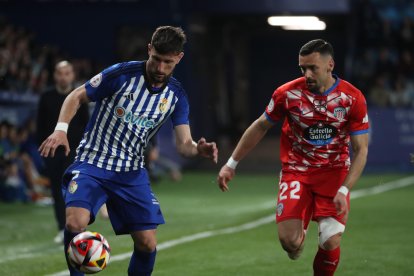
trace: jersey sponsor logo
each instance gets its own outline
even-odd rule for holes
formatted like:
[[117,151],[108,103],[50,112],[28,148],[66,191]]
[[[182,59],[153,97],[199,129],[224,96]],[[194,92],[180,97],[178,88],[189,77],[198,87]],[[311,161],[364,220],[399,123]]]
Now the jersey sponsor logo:
[[283,212],[284,208],[284,204],[283,203],[279,203],[277,206],[277,216],[280,216]]
[[142,116],[135,114],[131,111],[125,110],[126,109],[120,106],[116,106],[114,110],[114,113],[116,117],[121,119],[126,123],[138,126],[139,127],[147,128],[151,128],[155,125],[155,121],[148,118],[149,117]]
[[313,102],[314,108],[317,111],[322,113],[326,113],[327,109],[327,104],[326,100],[315,99]]
[[268,112],[272,112],[274,108],[274,102],[273,98],[272,98],[269,103],[267,109],[268,107]]
[[68,190],[70,194],[71,192],[71,194],[75,193],[78,187],[78,183],[77,185],[76,181],[72,180],[69,185]]
[[334,113],[333,113],[336,118],[341,121],[344,119],[346,113],[346,109],[343,107],[338,107],[334,108]]
[[323,122],[318,122],[318,123],[309,127],[304,130],[304,136],[307,141],[314,145],[328,145],[337,134],[338,132],[336,128],[328,124],[324,124]]
[[163,113],[167,110],[168,104],[168,100],[167,98],[163,98],[161,101],[161,103],[159,105],[159,109],[161,113]]
[[102,73],[95,75],[90,81],[90,85],[95,88],[99,86],[102,80]]

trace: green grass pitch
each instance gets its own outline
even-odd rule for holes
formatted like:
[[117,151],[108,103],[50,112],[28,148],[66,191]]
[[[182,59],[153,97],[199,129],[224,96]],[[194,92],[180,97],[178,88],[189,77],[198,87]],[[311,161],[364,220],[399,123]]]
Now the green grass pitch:
[[[237,175],[230,185],[230,192],[222,193],[215,182],[216,175],[212,173],[200,173],[188,172],[181,183],[174,183],[164,180],[153,187],[160,202],[166,221],[158,230],[158,244],[202,232],[213,231],[213,236],[196,240],[159,250],[153,275],[207,276],[230,275],[312,275],[312,261],[317,248],[317,228],[315,223],[311,224],[302,257],[296,261],[290,261],[278,243],[275,223],[269,222],[248,230],[225,234],[217,234],[216,230],[242,225],[273,214],[277,189],[277,175],[261,175],[243,174]],[[370,195],[352,200],[350,217],[341,247],[342,251],[341,260],[336,275],[388,275],[414,275],[414,250],[413,220],[414,202],[414,185],[374,195]],[[28,275],[32,276],[53,274],[65,270],[63,247],[54,244],[52,240],[57,231],[51,206],[40,206],[28,204],[8,204],[0,203],[0,275]],[[99,218],[88,230],[101,232],[108,240],[112,249],[112,257],[132,251],[132,242],[129,236],[114,236],[109,221]],[[354,190],[375,186],[408,176],[399,174],[371,175],[363,175]],[[109,267],[99,275],[126,275],[129,259],[111,261]]]

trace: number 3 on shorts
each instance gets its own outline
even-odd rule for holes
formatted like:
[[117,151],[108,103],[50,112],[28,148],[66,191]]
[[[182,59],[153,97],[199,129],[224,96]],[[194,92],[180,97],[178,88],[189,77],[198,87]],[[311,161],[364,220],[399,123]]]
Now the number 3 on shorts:
[[[301,186],[299,181],[293,181],[291,182],[290,183],[290,191],[289,196],[290,194],[290,199],[300,199],[300,195],[296,194],[300,191],[300,188]],[[283,181],[280,185],[279,202],[288,198],[288,195],[285,194],[289,188],[289,187],[288,183],[284,182]]]

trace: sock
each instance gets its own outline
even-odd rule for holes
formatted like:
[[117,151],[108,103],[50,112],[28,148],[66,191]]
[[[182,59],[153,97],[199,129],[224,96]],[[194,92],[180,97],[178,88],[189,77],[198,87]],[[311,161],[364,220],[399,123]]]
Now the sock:
[[340,247],[335,248],[337,249],[331,250],[325,250],[319,247],[319,249],[315,257],[313,265],[314,272],[314,276],[333,276],[335,272],[339,262],[340,256]]
[[64,252],[68,268],[71,276],[84,276],[84,274],[78,271],[69,264],[67,256],[67,250],[69,246],[70,241],[79,233],[74,233],[65,228],[64,231]]
[[154,267],[157,250],[155,250],[152,252],[146,252],[140,251],[134,247],[134,251],[131,257],[128,269],[128,275],[131,276],[150,276],[152,272]]

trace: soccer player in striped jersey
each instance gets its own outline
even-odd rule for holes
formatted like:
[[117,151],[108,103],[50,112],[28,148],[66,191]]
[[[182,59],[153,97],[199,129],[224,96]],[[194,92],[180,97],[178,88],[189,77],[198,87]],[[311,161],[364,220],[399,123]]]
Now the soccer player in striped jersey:
[[[172,75],[174,69],[184,55],[183,48],[186,41],[186,36],[180,27],[163,26],[156,29],[148,46],[148,61],[135,61],[116,64],[106,69],[72,92],[66,99],[62,107],[55,130],[41,145],[39,149],[43,156],[53,156],[57,147],[63,146],[68,155],[69,149],[66,131],[80,104],[91,101],[96,102],[95,109],[84,133],[83,138],[78,147],[75,161],[67,170],[63,178],[63,193],[66,205],[65,252],[71,239],[93,222],[100,207],[106,202],[110,220],[116,234],[130,234],[134,242],[134,250],[128,269],[128,275],[151,275],[156,257],[156,227],[164,222],[159,203],[151,189],[147,172],[144,168],[144,150],[149,140],[158,130],[165,121],[171,118],[175,130],[177,150],[183,155],[189,157],[199,155],[217,162],[218,151],[215,142],[207,142],[203,137],[196,143],[192,138],[189,125],[189,107],[187,97],[182,86]],[[71,275],[84,275],[74,269],[68,264]]]
[[[303,248],[306,232],[310,219],[317,221],[319,228],[319,248],[313,263],[314,275],[333,275],[339,263],[341,237],[344,232],[349,210],[349,191],[354,185],[362,172],[366,162],[368,147],[368,121],[366,101],[362,93],[349,83],[332,74],[334,66],[333,49],[329,43],[320,38],[306,43],[299,52],[299,66],[303,74],[302,77],[287,83],[276,89],[263,115],[259,118],[246,130],[229,160],[221,169],[218,176],[218,184],[222,191],[228,191],[228,182],[234,177],[236,165],[263,137],[276,121],[284,119],[280,143],[282,169],[280,177],[276,220],[278,224],[279,239],[283,248],[291,259],[297,259]],[[348,146],[351,142],[354,155],[351,166]]]

